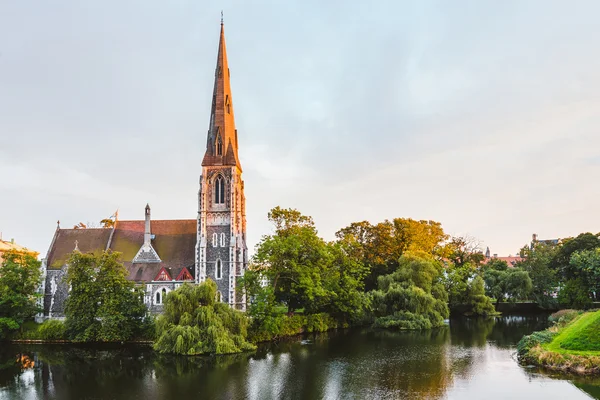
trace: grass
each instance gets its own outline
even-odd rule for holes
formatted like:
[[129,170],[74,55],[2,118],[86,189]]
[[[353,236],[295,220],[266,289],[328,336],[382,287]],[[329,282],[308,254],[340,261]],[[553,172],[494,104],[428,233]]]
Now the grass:
[[576,318],[570,323],[549,343],[542,346],[544,349],[562,354],[586,355],[595,356],[600,356],[600,311],[583,314]]
[[524,337],[517,345],[520,362],[539,365],[550,369],[581,374],[600,374],[600,311],[589,312],[581,314],[571,309],[566,316],[558,319],[556,325],[544,331],[536,332]]

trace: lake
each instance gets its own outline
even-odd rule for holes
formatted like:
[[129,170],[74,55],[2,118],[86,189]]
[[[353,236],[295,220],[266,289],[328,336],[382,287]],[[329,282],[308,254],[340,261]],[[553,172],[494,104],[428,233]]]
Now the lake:
[[516,360],[515,345],[523,335],[547,326],[547,316],[503,316],[494,320],[468,319],[452,319],[447,327],[427,332],[395,332],[367,329],[351,329],[261,345],[256,353],[228,356],[206,357],[183,357],[161,356],[142,346],[113,347],[109,346],[33,345],[0,345],[0,398],[17,399],[344,399],[570,399],[600,398],[600,380],[546,374],[534,368],[520,366]]

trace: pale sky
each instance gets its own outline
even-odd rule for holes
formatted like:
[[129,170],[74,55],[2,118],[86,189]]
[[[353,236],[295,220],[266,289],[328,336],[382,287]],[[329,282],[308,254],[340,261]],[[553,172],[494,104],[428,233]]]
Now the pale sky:
[[248,237],[250,249],[271,230],[266,214],[272,206],[293,207],[314,218],[322,237],[333,240],[334,232],[354,221],[369,220],[373,223],[397,217],[438,220],[449,234],[474,236],[498,255],[514,254],[536,234],[545,239],[600,231],[600,133],[600,3],[596,1],[325,1],[152,1],[0,0],[0,230],[4,236],[45,255],[59,219],[62,227],[109,217],[118,207],[120,219],[143,219],[145,203],[151,203],[153,219],[196,218],[198,182],[206,142],[218,41],[220,10],[224,9],[226,38],[247,203]]

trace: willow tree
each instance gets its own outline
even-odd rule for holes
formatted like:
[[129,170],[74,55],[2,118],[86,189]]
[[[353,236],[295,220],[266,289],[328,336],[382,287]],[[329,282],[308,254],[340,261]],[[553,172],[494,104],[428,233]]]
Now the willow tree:
[[210,279],[199,285],[185,284],[166,295],[164,313],[157,318],[157,339],[154,345],[154,349],[159,352],[186,355],[213,354],[229,354],[252,350],[257,348],[246,340],[247,335],[248,319],[244,313],[234,310],[226,304],[216,301],[217,293],[217,287],[215,282]]
[[442,281],[442,268],[440,264],[424,252],[406,252],[399,260],[399,266],[395,273],[379,277],[378,282],[378,290],[371,292],[373,309],[376,327],[403,329],[427,329],[442,326],[449,315],[448,303],[448,296]]

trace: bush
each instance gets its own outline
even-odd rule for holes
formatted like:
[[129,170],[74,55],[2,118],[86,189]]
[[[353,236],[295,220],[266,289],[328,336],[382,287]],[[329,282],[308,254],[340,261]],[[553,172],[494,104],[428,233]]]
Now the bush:
[[580,311],[572,309],[564,309],[556,312],[550,315],[548,319],[551,323],[556,324],[563,326],[570,322],[579,315],[580,315]]
[[535,347],[542,344],[546,343],[550,343],[557,334],[546,330],[540,331],[525,336],[521,339],[517,345],[517,351],[519,359],[526,362],[535,362],[529,355],[530,350]]
[[63,322],[59,320],[51,320],[44,321],[38,328],[38,333],[39,339],[44,340],[62,340],[66,338],[65,326]]
[[427,316],[419,315],[406,311],[398,311],[392,315],[380,317],[375,320],[374,327],[379,328],[406,330],[431,329],[433,326],[431,321]]

